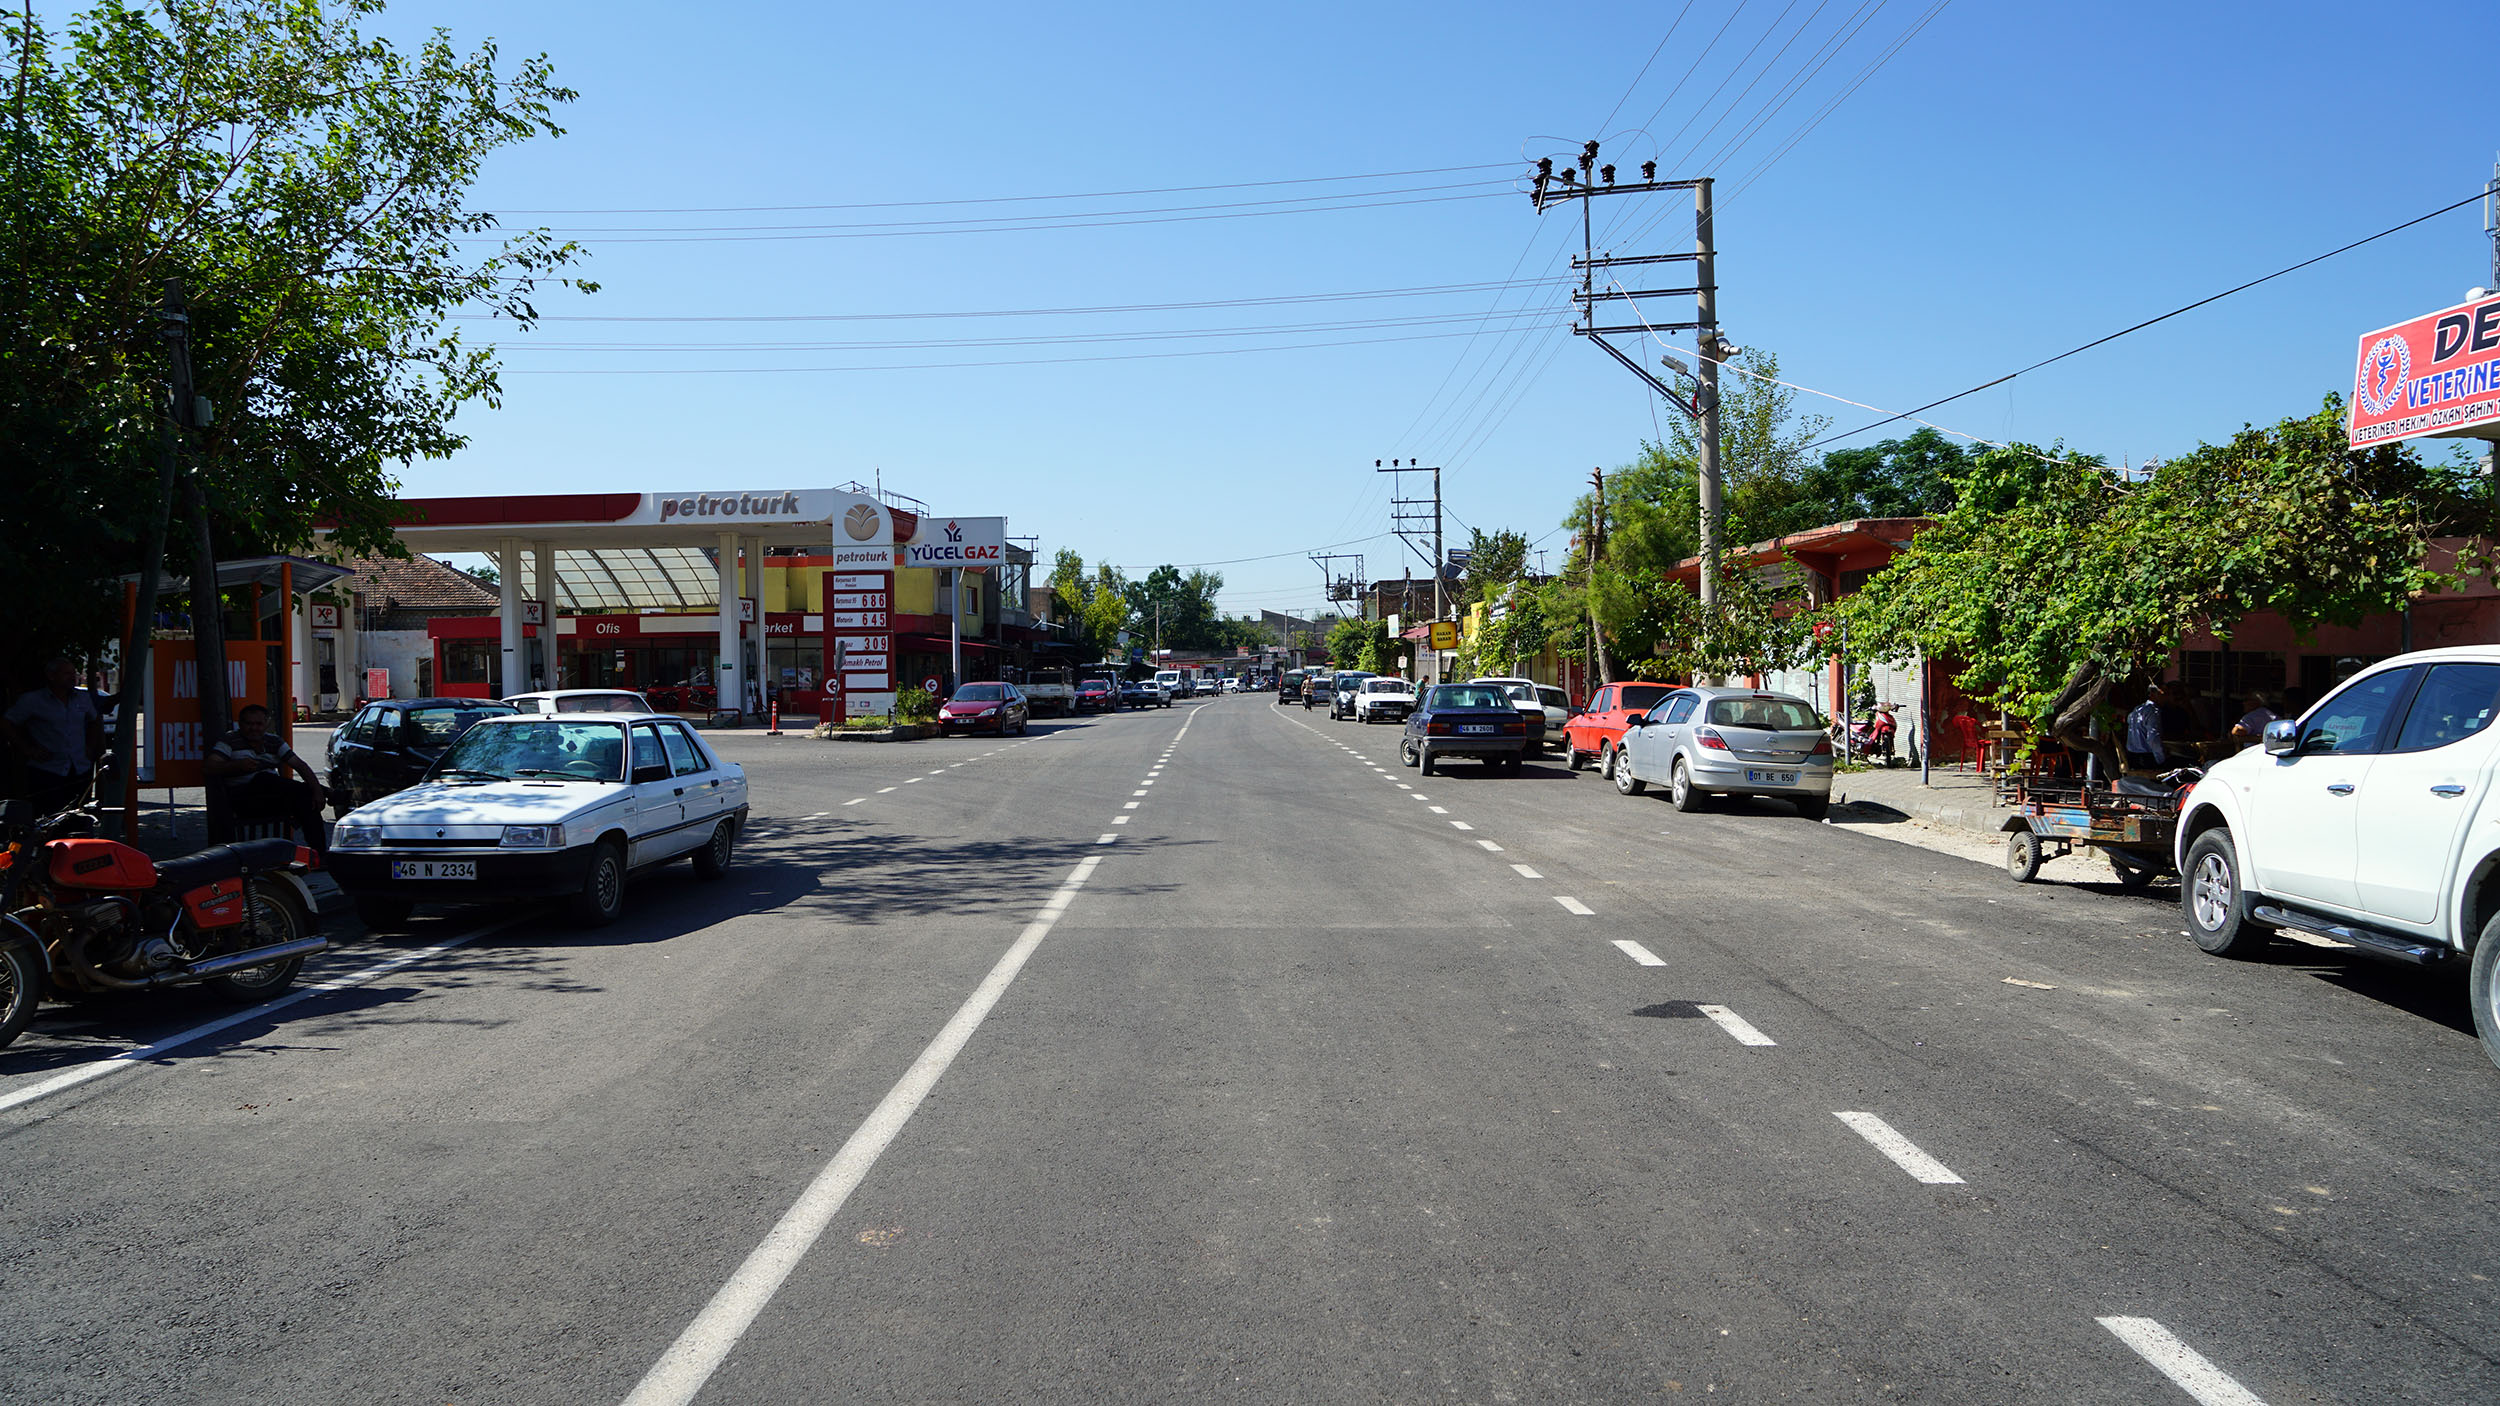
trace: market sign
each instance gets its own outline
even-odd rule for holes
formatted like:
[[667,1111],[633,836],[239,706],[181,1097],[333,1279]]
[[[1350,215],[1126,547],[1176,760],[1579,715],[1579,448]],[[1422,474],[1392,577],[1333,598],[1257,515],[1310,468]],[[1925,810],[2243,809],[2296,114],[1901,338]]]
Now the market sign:
[[2348,444],[2357,448],[2416,436],[2500,438],[2500,295],[2447,309],[2361,336],[2348,425]]
[[1436,651],[1452,651],[1460,648],[1461,635],[1458,624],[1453,621],[1432,621],[1429,626],[1429,646]]

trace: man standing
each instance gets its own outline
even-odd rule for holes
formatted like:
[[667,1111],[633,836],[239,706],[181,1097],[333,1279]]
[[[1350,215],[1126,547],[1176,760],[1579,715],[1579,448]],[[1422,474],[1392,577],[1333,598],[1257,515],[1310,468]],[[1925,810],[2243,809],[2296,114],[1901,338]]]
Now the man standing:
[[2246,698],[2247,711],[2232,727],[2232,739],[2242,747],[2261,744],[2265,728],[2277,718],[2267,696],[2260,692],[2253,692]]
[[[269,710],[260,704],[249,704],[236,713],[237,726],[214,745],[202,764],[210,785],[222,785],[236,816],[248,819],[288,819],[297,825],[316,854],[326,853],[326,832],[322,815],[325,793],[317,775],[285,742],[269,731]],[[299,782],[283,775],[290,767],[304,778]]]
[[0,730],[27,761],[30,798],[39,814],[50,814],[69,804],[85,786],[104,744],[101,716],[90,691],[76,685],[76,668],[68,658],[54,657],[45,664],[45,687],[22,694],[0,719]]
[[2127,714],[2125,742],[2126,761],[2130,767],[2145,770],[2160,770],[2168,765],[2164,723],[2172,692],[2168,684],[2156,680],[2148,690],[2146,699]]

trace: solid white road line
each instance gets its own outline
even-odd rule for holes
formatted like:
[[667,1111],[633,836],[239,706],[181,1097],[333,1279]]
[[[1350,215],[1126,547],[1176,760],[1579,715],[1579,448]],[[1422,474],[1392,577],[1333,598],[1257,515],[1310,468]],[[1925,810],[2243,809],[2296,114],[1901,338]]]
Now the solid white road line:
[[629,1395],[624,1406],[679,1406],[693,1399],[731,1351],[963,1049],[1099,863],[1100,856],[1081,860],[1044,910],[1036,916],[893,1088]]
[[1963,1184],[1964,1180],[1913,1144],[1875,1114],[1863,1112],[1836,1112],[1837,1117],[1916,1180],[1930,1185]]
[[523,914],[499,920],[429,947],[404,952],[345,975],[307,985],[271,1001],[110,1056],[71,1067],[35,1083],[0,1096],[0,1111],[22,1106],[86,1082],[150,1061],[162,1054],[240,1024],[256,1020],[319,995],[350,988],[460,948],[520,921]]
[[2095,1320],[2150,1363],[2201,1406],[2265,1406],[2262,1400],[2180,1340],[2155,1320],[2143,1317],[2105,1316]]
[[1640,965],[1660,967],[1667,965],[1665,961],[1656,955],[1639,942],[1627,939],[1617,939],[1612,943]]
[[1746,1046],[1772,1047],[1776,1043],[1747,1021],[1724,1006],[1712,1004],[1700,1004],[1696,1007],[1702,1014]]
[[1527,865],[1514,863],[1510,866],[1521,877],[1529,879],[1539,879],[1543,877],[1539,871]]
[[1486,851],[1497,853],[1504,852],[1503,847],[1489,840],[1480,839],[1475,842]]
[[1555,901],[1567,911],[1577,916],[1594,916],[1594,911],[1575,898],[1566,896],[1555,896]]

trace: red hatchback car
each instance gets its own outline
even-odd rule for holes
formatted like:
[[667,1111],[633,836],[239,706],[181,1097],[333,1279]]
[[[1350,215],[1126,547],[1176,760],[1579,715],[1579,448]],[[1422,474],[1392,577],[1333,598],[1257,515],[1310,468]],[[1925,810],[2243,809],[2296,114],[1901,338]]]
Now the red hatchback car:
[[1674,691],[1676,685],[1633,682],[1605,685],[1594,694],[1585,710],[1570,717],[1563,730],[1570,768],[1577,770],[1594,763],[1604,775],[1611,777],[1616,753],[1631,717],[1645,712]]
[[1001,682],[975,682],[963,684],[940,710],[937,721],[941,736],[964,732],[996,731],[1000,736],[1024,734],[1029,720],[1029,704],[1015,685]]

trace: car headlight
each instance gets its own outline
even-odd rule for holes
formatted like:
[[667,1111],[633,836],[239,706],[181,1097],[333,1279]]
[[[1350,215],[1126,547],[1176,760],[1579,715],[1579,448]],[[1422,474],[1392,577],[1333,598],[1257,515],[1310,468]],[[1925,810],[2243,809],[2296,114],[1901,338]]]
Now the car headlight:
[[379,845],[382,837],[378,828],[358,825],[340,825],[335,829],[331,839],[331,848],[348,849],[375,847]]
[[507,825],[503,829],[500,841],[500,847],[519,848],[561,848],[566,843],[562,825]]

